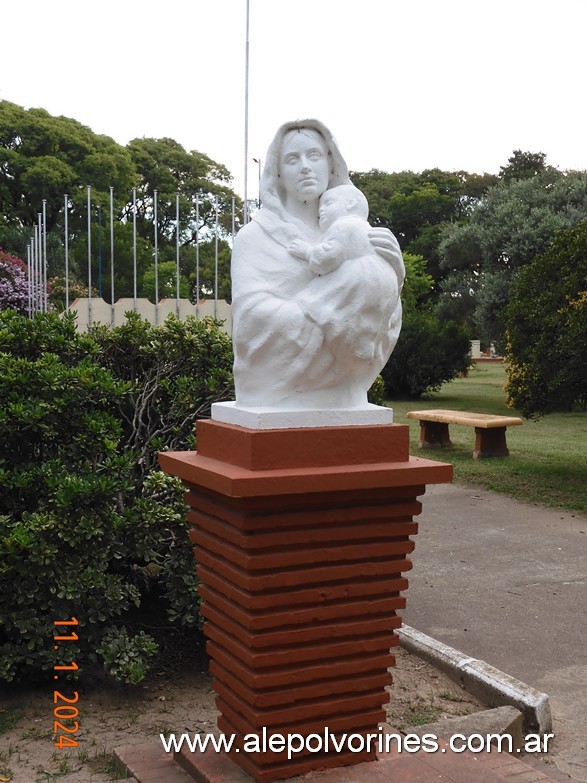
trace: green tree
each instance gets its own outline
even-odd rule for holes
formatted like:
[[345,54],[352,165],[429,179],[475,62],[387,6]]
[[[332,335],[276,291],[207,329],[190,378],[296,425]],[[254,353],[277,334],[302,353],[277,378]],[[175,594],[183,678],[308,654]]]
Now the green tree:
[[[133,227],[131,222],[115,219],[112,232],[114,259],[114,297],[115,301],[123,297],[133,297],[135,289],[135,267],[137,296],[150,296],[142,293],[142,282],[145,272],[153,262],[153,248],[148,240],[139,235],[133,240]],[[92,243],[91,268],[93,297],[100,295],[111,304],[111,261],[110,228],[108,223],[102,226],[101,253],[99,258],[98,251],[98,227],[95,223],[92,227]],[[69,269],[72,286],[80,290],[88,287],[88,258],[87,233],[82,232],[72,236],[69,243]],[[58,275],[62,277],[64,273],[62,261]]]
[[107,217],[111,186],[114,193],[114,210],[117,221],[133,187],[139,185],[139,178],[128,150],[108,137],[97,134],[73,119],[53,116],[43,109],[26,109],[3,100],[0,105],[0,212],[0,243],[26,258],[26,249],[45,202],[48,272],[49,277],[64,274],[64,195],[68,195],[68,230],[70,242],[70,269],[72,277],[87,285],[87,186],[91,185],[91,218],[93,238],[94,281],[98,275],[96,256],[98,226],[97,205],[102,205],[104,239],[107,231]]
[[511,286],[515,273],[508,270],[501,272],[488,271],[481,274],[475,296],[475,305],[473,316],[472,330],[481,340],[482,344],[486,347],[493,344],[497,353],[503,356],[506,349],[505,332],[504,328],[506,311]]
[[530,177],[506,180],[491,188],[466,222],[446,225],[440,246],[441,264],[445,277],[444,288],[458,291],[459,274],[470,283],[475,299],[472,321],[481,331],[480,337],[487,342],[495,342],[503,348],[505,341],[505,309],[507,305],[509,286],[517,271],[547,249],[557,232],[579,223],[587,213],[587,172],[572,171],[563,172],[547,167]]
[[441,321],[453,321],[466,325],[474,333],[474,318],[477,301],[478,288],[479,284],[478,280],[479,274],[465,272],[452,272],[439,282],[439,293],[434,308],[434,312]]
[[435,307],[435,312],[442,321],[453,320],[466,326],[472,335],[476,335],[485,347],[493,343],[497,352],[502,356],[505,348],[504,319],[513,272],[509,270],[499,271],[466,270],[452,272],[440,281],[440,292]]
[[92,184],[95,191],[95,197],[106,204],[110,186],[114,187],[116,192],[126,194],[137,182],[137,173],[128,150],[106,136],[96,134],[74,119],[53,116],[43,109],[26,109],[7,101],[0,101],[0,210],[5,225],[30,226],[35,224],[45,198],[47,227],[49,232],[56,225],[63,208],[64,194],[69,194],[73,205],[70,217],[72,231],[82,221],[85,207],[86,185]]
[[[45,200],[49,277],[64,276],[64,195],[68,194],[69,275],[78,287],[88,285],[88,218],[91,232],[92,281],[110,301],[110,232],[114,234],[115,298],[134,295],[134,252],[139,293],[143,274],[153,262],[155,230],[161,262],[174,261],[179,240],[182,270],[195,293],[195,253],[191,252],[197,242],[202,243],[204,269],[209,254],[207,246],[218,230],[220,243],[225,243],[239,223],[242,206],[231,187],[232,176],[225,166],[196,151],[188,152],[174,139],[135,139],[124,147],[69,118],[53,116],[43,109],[28,110],[6,101],[0,101],[0,245],[23,257]],[[225,247],[221,244],[220,266],[223,277],[219,281],[225,294],[229,291],[225,273]],[[155,190],[157,194],[157,226],[153,226]],[[177,196],[179,200],[180,224],[178,229],[176,216]],[[138,236],[135,250],[132,228],[135,222]],[[111,187],[114,225],[110,225]],[[102,275],[97,263],[101,245]],[[88,184],[91,188],[88,215]],[[209,274],[203,285],[208,286]]]
[[[127,147],[141,178],[141,185],[137,206],[137,223],[139,232],[149,239],[153,238],[154,192],[157,191],[157,223],[159,245],[175,244],[177,227],[177,196],[179,196],[180,226],[180,245],[195,245],[197,235],[200,239],[214,232],[216,221],[216,199],[218,199],[218,220],[221,232],[226,236],[232,231],[232,199],[236,197],[230,186],[232,176],[225,166],[196,151],[188,152],[177,142],[169,138],[158,139],[144,138],[131,141]],[[237,198],[235,208],[237,212],[243,207]],[[127,206],[127,217],[131,214],[130,202]]]
[[375,169],[367,173],[351,173],[352,180],[366,195],[370,208],[370,221],[373,225],[386,226],[396,235],[404,251],[425,257],[429,272],[437,281],[441,277],[438,249],[444,224],[465,219],[491,184],[497,183],[497,177],[459,172],[444,172],[439,169],[429,169],[421,173],[405,172],[388,174]]
[[[154,265],[150,267],[144,272],[141,285],[141,295],[149,299],[154,303],[166,298],[176,298],[177,294],[177,267],[176,262],[166,261],[158,264],[157,272],[158,288],[158,299],[155,298],[155,283],[156,277]],[[179,294],[180,298],[190,298],[190,288],[189,281],[182,275],[180,270],[179,283]]]
[[502,270],[519,268],[546,250],[557,230],[565,229],[583,220],[587,211],[587,171],[561,172],[550,168],[530,178],[502,182],[491,188],[464,224],[453,224],[446,229],[440,248],[444,272],[460,269]]
[[[216,243],[214,239],[201,243],[198,250],[199,266],[200,298],[213,298],[217,286],[218,292],[218,298],[231,302],[231,274],[230,270],[231,256],[231,248],[226,240],[218,240],[218,271],[216,275]],[[195,302],[197,283],[197,271],[196,248],[192,246],[184,249],[181,258],[181,264],[183,272],[189,279],[192,298]]]
[[427,302],[429,292],[435,281],[426,271],[426,263],[423,257],[405,253],[406,278],[402,296],[403,313],[402,328],[398,342],[391,357],[381,373],[386,395],[390,398],[399,397],[417,398],[440,387],[443,382],[450,380],[467,369],[469,362],[469,336],[467,331],[453,321],[439,318]]
[[426,272],[426,261],[423,256],[407,253],[403,253],[403,257],[406,273],[405,280],[401,297],[404,316],[409,313],[413,313],[425,303],[434,284],[433,277]]
[[438,390],[443,383],[451,380],[467,370],[469,363],[470,337],[467,331],[461,326],[452,321],[442,322],[430,312],[421,311],[409,314],[403,320],[402,329],[398,342],[390,359],[381,373],[385,386],[386,393],[389,398],[406,397],[417,399],[431,391]]
[[124,509],[117,501],[118,493],[130,491],[132,460],[116,455],[121,429],[115,415],[117,402],[125,395],[125,384],[115,381],[108,372],[93,363],[90,357],[80,358],[89,339],[76,335],[72,320],[40,315],[30,322],[11,313],[0,313],[0,480],[2,484],[0,514],[0,679],[6,680],[51,668],[57,656],[47,647],[53,620],[75,612],[83,629],[83,643],[75,643],[68,651],[72,656],[99,642],[99,622],[109,622],[138,602],[140,593],[134,580],[125,579],[115,565],[121,559],[135,560],[115,530],[130,519],[130,501]]
[[546,154],[541,152],[536,153],[526,152],[519,150],[515,150],[508,160],[507,165],[500,167],[500,178],[506,181],[510,181],[531,178],[547,170],[546,159]]
[[518,273],[513,283],[507,314],[507,332],[508,336],[507,365],[508,380],[506,389],[509,403],[528,417],[537,417],[556,410],[569,410],[576,405],[587,408],[587,220],[579,224],[558,234],[546,252],[538,256]]

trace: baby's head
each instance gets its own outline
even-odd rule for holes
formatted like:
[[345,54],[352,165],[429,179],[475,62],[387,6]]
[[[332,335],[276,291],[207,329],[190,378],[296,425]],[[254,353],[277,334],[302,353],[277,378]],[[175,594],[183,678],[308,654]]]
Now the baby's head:
[[362,192],[354,186],[350,184],[344,184],[329,189],[324,192],[320,199],[319,208],[319,219],[321,228],[327,228],[337,219],[349,214],[360,216],[366,220],[368,218],[369,210],[368,203]]

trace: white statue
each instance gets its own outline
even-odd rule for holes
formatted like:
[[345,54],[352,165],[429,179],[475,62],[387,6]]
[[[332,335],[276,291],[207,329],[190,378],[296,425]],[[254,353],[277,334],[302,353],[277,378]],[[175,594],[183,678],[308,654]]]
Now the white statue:
[[288,122],[279,129],[267,153],[260,189],[263,207],[236,236],[232,256],[233,330],[236,407],[288,410],[348,409],[367,406],[367,392],[391,354],[401,329],[401,292],[404,276],[402,256],[396,239],[386,228],[371,228],[366,220],[368,209],[364,196],[350,184],[347,167],[329,130],[317,120]]
[[[301,239],[295,239],[288,249],[290,253],[308,262],[316,277],[297,297],[298,303],[307,316],[322,328],[326,344],[343,364],[354,357],[371,360],[375,357],[376,346],[389,332],[390,304],[398,302],[398,282],[394,269],[376,253],[369,237],[370,227],[367,221],[369,209],[365,196],[352,185],[339,185],[324,192],[319,201],[319,226],[326,232],[318,244],[313,246]],[[339,318],[342,311],[348,313],[344,319]]]

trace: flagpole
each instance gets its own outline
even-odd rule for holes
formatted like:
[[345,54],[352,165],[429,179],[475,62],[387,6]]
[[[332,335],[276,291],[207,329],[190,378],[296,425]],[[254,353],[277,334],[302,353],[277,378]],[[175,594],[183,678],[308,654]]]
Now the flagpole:
[[111,185],[110,190],[110,263],[111,285],[111,325],[114,326],[115,322],[114,298],[115,294],[114,281],[114,236],[113,205],[113,191],[114,189]]
[[155,322],[158,326],[159,318],[159,299],[158,276],[158,226],[157,205],[158,191],[155,189],[153,193],[154,215],[153,214],[154,232],[154,254],[155,276]]
[[235,202],[236,200],[234,196],[232,198],[232,221],[231,228],[232,240],[234,246],[235,232]]
[[68,223],[68,195],[64,194],[64,228],[65,268],[65,300],[66,310],[69,310],[69,268]]
[[38,310],[38,299],[39,295],[38,274],[37,242],[37,226],[33,225],[33,236],[31,237],[32,251],[33,275],[33,307],[35,314]]
[[136,230],[136,188],[132,188],[133,208],[133,311],[137,313],[137,253]]
[[30,243],[27,247],[27,291],[28,315],[30,319],[32,316],[32,290],[31,267],[31,258],[32,256]]
[[217,318],[218,288],[218,220],[219,216],[218,203],[218,195],[215,198],[215,277],[214,300],[214,318]]
[[199,195],[196,193],[196,318],[199,314],[200,286],[200,270],[199,247]]
[[102,231],[102,211],[101,206],[100,204],[97,205],[98,225],[98,295],[101,299],[103,295],[102,278],[102,245],[101,241]]
[[180,231],[179,202],[179,192],[176,195],[176,312],[178,319],[180,316],[180,305],[179,301],[180,297],[180,266],[179,249],[180,239],[179,235]]
[[243,220],[243,224],[246,225],[248,221],[248,112],[249,90],[249,0],[246,0],[246,29],[245,52],[245,91],[244,132],[244,197]]
[[43,284],[43,266],[42,243],[42,214],[40,211],[37,215],[37,250],[38,264],[39,286],[39,308],[41,312],[44,312],[44,298],[42,286]]
[[87,185],[87,232],[88,254],[88,326],[92,326],[92,284],[91,261],[91,186]]
[[44,306],[44,312],[48,311],[47,281],[47,244],[46,221],[46,199],[42,199],[42,219],[43,231],[42,235],[43,239],[43,245],[42,249],[43,253],[43,284]]

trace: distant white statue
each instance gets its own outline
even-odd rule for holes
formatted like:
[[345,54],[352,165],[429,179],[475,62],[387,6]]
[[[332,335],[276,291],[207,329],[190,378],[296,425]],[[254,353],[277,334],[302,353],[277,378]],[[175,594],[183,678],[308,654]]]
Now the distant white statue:
[[234,367],[237,406],[289,410],[345,409],[367,406],[367,391],[386,363],[396,343],[401,326],[401,290],[405,274],[400,248],[393,234],[386,228],[371,228],[367,222],[368,205],[362,193],[350,183],[347,167],[330,132],[322,123],[314,119],[285,123],[278,131],[268,151],[260,187],[263,208],[236,235],[232,256],[232,292]]

